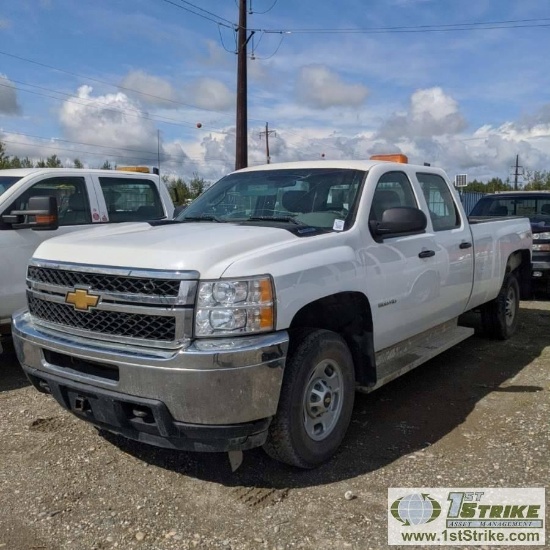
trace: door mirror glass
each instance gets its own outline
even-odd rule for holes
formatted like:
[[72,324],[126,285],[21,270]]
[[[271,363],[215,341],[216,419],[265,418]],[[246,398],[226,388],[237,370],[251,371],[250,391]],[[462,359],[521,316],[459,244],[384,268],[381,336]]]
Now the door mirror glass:
[[2,221],[7,224],[11,224],[14,229],[23,229],[28,228],[36,230],[56,230],[59,226],[57,199],[52,196],[37,196],[30,197],[26,208],[22,210],[13,210],[8,214],[2,216]]

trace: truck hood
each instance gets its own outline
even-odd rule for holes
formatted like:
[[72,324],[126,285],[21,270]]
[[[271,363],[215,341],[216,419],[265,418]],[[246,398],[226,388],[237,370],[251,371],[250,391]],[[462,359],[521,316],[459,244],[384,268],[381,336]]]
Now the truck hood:
[[34,259],[93,265],[151,269],[182,270],[197,270],[202,278],[219,278],[230,265],[242,257],[299,240],[300,238],[283,229],[270,227],[246,226],[224,223],[199,222],[168,225],[152,226],[148,223],[137,223],[103,226],[77,232],[47,240],[34,253]]

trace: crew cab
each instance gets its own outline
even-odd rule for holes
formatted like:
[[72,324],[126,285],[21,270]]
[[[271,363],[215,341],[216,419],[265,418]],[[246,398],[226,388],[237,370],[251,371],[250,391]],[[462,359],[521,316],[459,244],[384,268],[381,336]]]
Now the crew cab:
[[169,194],[157,175],[153,174],[127,171],[72,169],[35,169],[0,169],[0,283],[0,334],[9,331],[12,313],[25,306],[25,275],[28,261],[39,244],[52,237],[103,224],[116,222],[171,218],[174,208]]
[[312,468],[329,459],[343,441],[352,413],[355,391],[371,392],[470,336],[474,330],[458,325],[458,317],[468,310],[480,309],[487,332],[495,338],[510,338],[518,326],[518,300],[529,291],[532,229],[527,219],[478,220],[470,224],[443,169],[409,164],[401,155],[396,160],[328,161],[273,164],[236,171],[213,185],[174,220],[120,225],[51,239],[39,246],[27,271],[28,310],[14,316],[13,333],[17,355],[30,381],[39,391],[51,394],[64,407],[100,428],[156,446],[202,451],[227,451],[234,466],[242,459],[242,451],[260,445],[274,458],[298,467]]
[[471,215],[478,217],[501,217],[520,216],[529,218],[533,234],[532,261],[532,272],[533,282],[536,286],[543,287],[546,291],[550,291],[550,191],[514,191],[487,195],[481,198],[473,208]]

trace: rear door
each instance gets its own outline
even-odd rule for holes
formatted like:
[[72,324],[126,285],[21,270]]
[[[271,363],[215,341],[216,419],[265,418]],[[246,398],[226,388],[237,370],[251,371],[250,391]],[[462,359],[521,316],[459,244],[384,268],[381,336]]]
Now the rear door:
[[417,172],[416,177],[429,213],[429,224],[433,233],[436,245],[436,253],[434,257],[434,264],[439,274],[440,288],[440,295],[436,305],[438,310],[438,317],[441,322],[457,316],[464,312],[472,290],[474,261],[473,256],[474,250],[471,230],[463,210],[458,207],[456,198],[451,191],[448,183],[441,174]]
[[130,176],[114,173],[110,175],[94,175],[94,183],[96,187],[100,205],[99,215],[102,222],[137,222],[162,219],[167,217],[164,206],[163,198],[160,193],[159,182],[153,178]]

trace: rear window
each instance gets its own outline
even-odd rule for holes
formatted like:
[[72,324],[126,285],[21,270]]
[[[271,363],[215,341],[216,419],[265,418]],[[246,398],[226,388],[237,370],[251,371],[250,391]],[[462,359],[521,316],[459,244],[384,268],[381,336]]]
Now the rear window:
[[160,198],[157,184],[151,180],[134,178],[100,177],[99,181],[104,195],[110,222],[119,222],[144,221],[158,219],[165,217],[163,207]]
[[475,205],[471,213],[472,216],[483,216],[498,217],[515,216],[528,217],[533,223],[537,223],[545,226],[550,225],[550,193],[548,196],[538,197],[527,196],[523,197],[518,196],[512,197],[484,197]]

